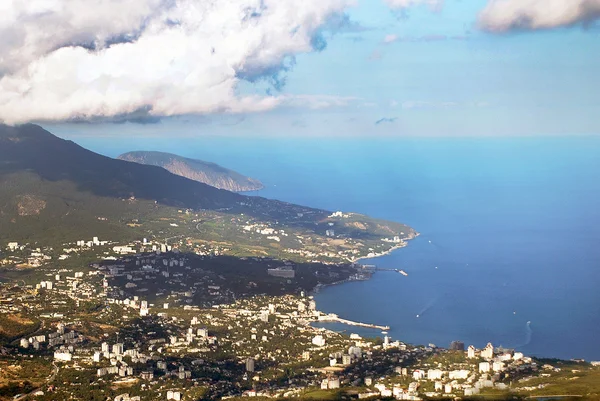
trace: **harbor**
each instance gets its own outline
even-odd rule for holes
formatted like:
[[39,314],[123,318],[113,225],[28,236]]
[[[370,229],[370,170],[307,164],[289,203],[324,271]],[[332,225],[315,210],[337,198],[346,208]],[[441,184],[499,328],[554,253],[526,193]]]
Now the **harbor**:
[[361,265],[362,269],[363,269],[371,273],[373,273],[378,271],[395,272],[403,275],[404,276],[408,276],[408,273],[402,269],[388,268],[380,268],[375,265]]
[[321,322],[335,322],[343,324],[352,326],[356,326],[368,328],[377,329],[384,331],[390,331],[390,326],[385,326],[373,324],[358,322],[353,321],[341,318],[335,314],[328,314],[319,316],[318,321]]

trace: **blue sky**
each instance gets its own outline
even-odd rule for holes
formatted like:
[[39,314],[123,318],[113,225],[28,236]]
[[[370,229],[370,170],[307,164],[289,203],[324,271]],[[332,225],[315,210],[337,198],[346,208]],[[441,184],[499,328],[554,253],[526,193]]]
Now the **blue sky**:
[[[485,6],[485,1],[450,1],[440,12],[432,12],[425,6],[410,10],[407,17],[400,18],[383,4],[375,1],[363,1],[350,15],[364,27],[364,31],[335,36],[323,52],[299,56],[284,91],[292,93],[312,92],[361,98],[349,108],[319,112],[292,113],[297,121],[303,122],[307,131],[313,129],[321,134],[327,133],[333,124],[346,134],[369,135],[522,135],[600,133],[600,124],[595,117],[600,101],[600,31],[577,27],[538,32],[526,32],[497,35],[481,32],[476,25],[476,14]],[[382,43],[386,35],[397,35],[401,39],[389,44]],[[285,119],[273,115],[276,125],[286,124]],[[375,122],[384,118],[396,120],[375,126]]]
[[466,136],[600,134],[600,119],[596,117],[600,98],[600,27],[559,26],[552,29],[511,31],[500,33],[485,32],[478,27],[477,17],[487,4],[486,0],[447,0],[440,9],[434,11],[428,5],[418,5],[401,11],[391,9],[381,0],[359,0],[356,7],[347,8],[350,23],[335,32],[325,32],[327,45],[324,50],[298,53],[290,69],[279,75],[286,78],[283,87],[275,88],[265,81],[237,83],[236,91],[239,96],[317,96],[327,99],[327,107],[301,103],[266,110],[233,113],[208,113],[163,118],[152,124],[123,123],[77,124],[59,122],[43,124],[62,135],[163,135],[178,136],[201,135],[258,136],[286,135],[295,136]]

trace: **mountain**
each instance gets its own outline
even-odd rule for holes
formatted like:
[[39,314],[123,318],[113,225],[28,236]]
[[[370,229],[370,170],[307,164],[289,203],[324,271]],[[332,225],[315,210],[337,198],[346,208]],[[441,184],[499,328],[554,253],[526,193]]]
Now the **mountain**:
[[37,125],[28,124],[15,127],[0,125],[0,239],[32,241],[55,239],[72,240],[93,233],[97,235],[114,238],[123,238],[140,234],[128,228],[127,220],[137,219],[141,216],[156,216],[168,210],[182,208],[215,210],[233,207],[243,201],[243,196],[184,178],[173,174],[160,167],[142,165],[106,157],[83,148],[73,142],[58,138]]
[[75,184],[78,191],[87,191],[99,196],[123,198],[132,197],[156,201],[169,206],[199,208],[213,208],[226,207],[243,198],[239,195],[172,174],[162,168],[137,164],[106,157],[85,149],[71,141],[60,139],[37,125],[29,124],[16,127],[0,125],[0,180],[7,180],[13,173],[31,172],[46,181],[52,182],[67,181]]
[[258,197],[250,197],[217,188],[173,174],[161,167],[140,164],[106,157],[86,149],[73,142],[59,138],[37,125],[29,124],[13,127],[0,124],[0,240],[18,240],[33,241],[53,239],[70,240],[93,234],[113,238],[133,237],[141,233],[129,228],[138,219],[161,219],[165,215],[184,209],[212,211],[253,216],[264,221],[276,221],[285,216],[309,213],[316,218],[326,216],[327,212]]
[[317,256],[325,260],[351,260],[371,253],[386,252],[399,245],[387,239],[398,235],[403,239],[413,238],[417,233],[403,224],[379,220],[356,214],[335,213],[255,196],[247,196],[213,187],[172,173],[163,168],[106,157],[85,149],[71,141],[60,139],[38,125],[28,124],[15,127],[0,125],[0,242],[36,243],[59,248],[76,240],[100,237],[118,244],[141,238],[150,238],[192,246],[214,242],[234,254],[270,256],[277,255],[313,258]]
[[159,166],[177,175],[210,185],[214,187],[236,192],[259,190],[264,187],[260,181],[243,175],[214,163],[182,157],[174,154],[154,151],[135,151],[119,155],[118,159],[137,163],[147,165]]

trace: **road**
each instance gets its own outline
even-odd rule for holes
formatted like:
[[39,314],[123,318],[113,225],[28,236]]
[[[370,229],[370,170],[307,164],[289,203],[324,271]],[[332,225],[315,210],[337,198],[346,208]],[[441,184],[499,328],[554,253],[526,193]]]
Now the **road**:
[[53,369],[52,373],[49,375],[44,384],[26,394],[24,394],[18,397],[13,399],[15,401],[21,401],[26,399],[27,397],[32,396],[36,392],[44,389],[53,381],[54,381],[59,371],[59,367],[53,362],[52,364],[54,368]]

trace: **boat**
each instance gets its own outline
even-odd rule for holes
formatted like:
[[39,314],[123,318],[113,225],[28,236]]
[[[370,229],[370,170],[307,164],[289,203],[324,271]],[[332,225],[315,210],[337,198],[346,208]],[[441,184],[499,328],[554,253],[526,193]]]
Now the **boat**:
[[408,274],[403,270],[399,270],[398,272],[404,276],[408,276]]

